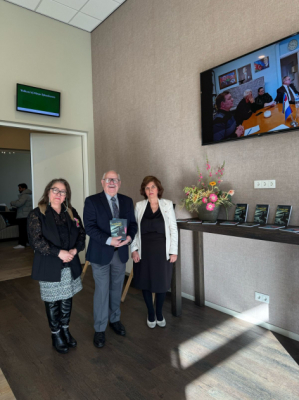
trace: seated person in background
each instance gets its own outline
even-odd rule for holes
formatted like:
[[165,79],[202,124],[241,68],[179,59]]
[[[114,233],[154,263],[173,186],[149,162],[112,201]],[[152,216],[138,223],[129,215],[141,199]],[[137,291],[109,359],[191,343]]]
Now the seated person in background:
[[237,107],[235,114],[235,120],[236,118],[237,125],[242,125],[243,121],[249,119],[253,113],[257,110],[252,93],[251,89],[247,89],[244,93],[244,97],[240,102]]
[[275,101],[278,103],[283,103],[283,97],[285,93],[287,94],[290,105],[295,103],[295,95],[299,93],[294,85],[294,84],[291,83],[291,79],[289,76],[285,76],[282,81],[283,83],[283,85],[279,88],[277,90],[277,95]]
[[244,134],[244,128],[241,126],[237,126],[236,121],[230,110],[233,106],[233,99],[229,91],[225,91],[216,96],[216,102],[217,112],[214,117],[213,122],[213,138],[214,142],[229,138],[234,138],[239,137]]
[[255,99],[256,108],[257,110],[266,107],[270,106],[273,107],[277,104],[276,103],[271,96],[267,93],[265,93],[265,91],[263,87],[260,87],[258,90],[258,95]]

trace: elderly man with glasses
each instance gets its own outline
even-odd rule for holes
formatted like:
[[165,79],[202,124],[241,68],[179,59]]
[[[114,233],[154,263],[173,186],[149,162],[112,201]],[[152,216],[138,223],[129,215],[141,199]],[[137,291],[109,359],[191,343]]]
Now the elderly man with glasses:
[[[125,273],[126,263],[129,257],[128,246],[134,238],[137,231],[137,225],[134,214],[134,208],[132,199],[124,195],[118,193],[121,183],[120,175],[113,170],[105,173],[101,181],[103,189],[101,193],[86,198],[84,210],[84,223],[86,231],[90,238],[86,259],[91,263],[95,283],[94,304],[94,327],[95,331],[94,340],[94,345],[99,348],[103,347],[105,343],[105,332],[108,322],[115,332],[120,335],[125,336],[126,332],[124,327],[120,321],[120,305],[121,295]],[[126,240],[121,241],[121,237],[111,237],[110,222],[114,218],[127,219],[127,235]]]

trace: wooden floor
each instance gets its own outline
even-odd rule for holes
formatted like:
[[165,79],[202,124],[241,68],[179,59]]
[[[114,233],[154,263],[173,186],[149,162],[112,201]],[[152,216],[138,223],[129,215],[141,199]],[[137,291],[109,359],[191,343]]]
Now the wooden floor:
[[78,341],[78,347],[65,355],[58,354],[52,347],[44,307],[39,295],[39,284],[28,277],[0,282],[0,366],[17,400],[91,400],[95,399],[108,400],[178,399],[197,400],[213,399],[224,400],[294,400],[299,398],[299,343],[283,338],[268,331],[209,308],[198,308],[193,302],[183,299],[183,316],[176,318],[171,315],[169,296],[166,300],[164,313],[168,327],[151,329],[146,326],[146,311],[141,292],[131,287],[122,307],[122,320],[127,330],[127,337],[119,337],[108,327],[106,333],[106,346],[100,350],[93,346],[93,318],[92,314],[93,284],[91,269],[89,267],[84,280],[84,290],[75,296],[71,327],[71,332]]
[[27,247],[24,249],[14,249],[13,247],[18,244],[18,240],[13,240],[9,241],[0,241],[0,281],[4,281],[32,275],[31,274],[34,253],[31,247]]

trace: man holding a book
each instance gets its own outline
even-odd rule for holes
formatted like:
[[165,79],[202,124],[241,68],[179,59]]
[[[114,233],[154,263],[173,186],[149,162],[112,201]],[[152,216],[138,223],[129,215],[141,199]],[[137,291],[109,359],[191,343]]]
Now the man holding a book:
[[[102,192],[86,198],[84,210],[84,223],[86,232],[90,237],[86,258],[91,264],[95,282],[94,305],[94,326],[95,330],[94,341],[94,345],[99,348],[103,347],[105,343],[105,332],[109,319],[110,325],[117,334],[125,336],[126,332],[124,327],[120,321],[120,303],[126,265],[129,256],[128,251],[128,246],[134,238],[137,231],[137,225],[134,214],[134,208],[132,199],[124,195],[118,193],[121,183],[120,176],[114,171],[108,171],[103,176],[101,181],[103,188]],[[126,238],[119,236],[114,236],[114,227],[120,223],[126,233]],[[116,232],[122,232],[118,228]]]

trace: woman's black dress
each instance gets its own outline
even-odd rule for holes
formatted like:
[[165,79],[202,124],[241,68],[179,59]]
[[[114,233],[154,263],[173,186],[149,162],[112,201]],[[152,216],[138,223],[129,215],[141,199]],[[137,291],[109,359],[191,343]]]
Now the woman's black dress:
[[153,214],[149,201],[141,221],[141,256],[142,258],[139,263],[134,263],[134,284],[136,288],[150,291],[154,293],[164,293],[168,291],[171,285],[172,273],[173,265],[166,258],[166,240],[164,219],[159,207],[155,213]]

